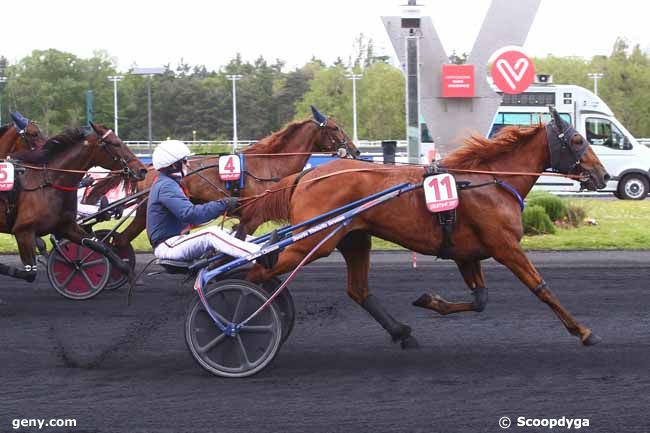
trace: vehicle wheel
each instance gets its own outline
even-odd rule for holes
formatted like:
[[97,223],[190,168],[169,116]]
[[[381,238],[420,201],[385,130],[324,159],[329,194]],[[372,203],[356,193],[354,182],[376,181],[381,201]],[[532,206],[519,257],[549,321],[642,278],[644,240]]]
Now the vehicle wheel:
[[[136,260],[135,252],[130,244],[125,247],[119,248],[120,249],[113,247],[110,243],[111,239],[106,239],[104,242],[111,247],[122,260],[128,263],[132,270],[135,268]],[[119,288],[128,282],[128,275],[124,274],[114,267],[112,267],[110,276],[105,288],[107,290],[114,290]],[[95,235],[99,240],[103,240],[110,231],[110,230],[103,229],[95,231]]]
[[630,174],[620,180],[617,189],[620,198],[630,200],[643,200],[647,196],[649,189],[649,183],[647,178],[640,174]]
[[53,248],[49,256],[47,264],[47,276],[53,288],[64,297],[74,300],[83,300],[92,298],[101,292],[107,284],[111,270],[111,265],[106,257],[90,249],[65,239],[58,242],[58,248]]
[[[248,377],[261,371],[273,360],[280,348],[282,336],[282,322],[275,306],[271,304],[232,336],[223,333],[213,321],[197,294],[192,301],[186,318],[185,335],[188,348],[201,367],[213,374],[224,377]],[[268,296],[256,285],[247,281],[228,279],[210,284],[204,294],[208,304],[221,321],[228,323],[242,321],[268,300]]]
[[[288,286],[273,300],[273,305],[276,306],[281,317],[282,325],[282,343],[285,342],[293,330],[295,322],[295,307],[293,299]],[[272,279],[263,283],[262,288],[267,295],[270,296],[279,288],[282,282],[279,278],[273,277]],[[239,279],[244,280],[247,273],[247,271],[239,271],[227,275],[226,278],[231,279]]]

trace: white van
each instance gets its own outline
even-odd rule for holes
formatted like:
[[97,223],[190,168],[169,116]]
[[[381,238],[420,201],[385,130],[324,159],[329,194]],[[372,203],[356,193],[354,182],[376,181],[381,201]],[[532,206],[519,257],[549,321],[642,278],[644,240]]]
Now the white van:
[[[489,136],[491,136],[505,125],[536,125],[540,119],[544,122],[549,121],[548,106],[552,104],[564,119],[572,123],[581,134],[591,143],[592,147],[612,178],[603,192],[613,192],[618,198],[638,200],[644,199],[650,189],[650,148],[640,144],[616,118],[610,108],[597,96],[585,88],[573,85],[554,85],[549,75],[538,75],[537,82],[529,87],[527,91],[518,95],[504,94],[502,103],[495,117]],[[580,192],[580,183],[564,178],[541,176],[534,188],[557,192]]]

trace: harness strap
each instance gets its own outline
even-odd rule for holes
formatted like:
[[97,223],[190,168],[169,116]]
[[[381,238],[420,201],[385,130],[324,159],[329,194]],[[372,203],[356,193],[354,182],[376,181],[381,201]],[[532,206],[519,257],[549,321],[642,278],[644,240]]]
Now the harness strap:
[[519,193],[513,186],[506,182],[502,180],[495,180],[495,183],[509,191],[517,200],[520,207],[520,209],[523,213],[525,206],[525,204],[523,199]]

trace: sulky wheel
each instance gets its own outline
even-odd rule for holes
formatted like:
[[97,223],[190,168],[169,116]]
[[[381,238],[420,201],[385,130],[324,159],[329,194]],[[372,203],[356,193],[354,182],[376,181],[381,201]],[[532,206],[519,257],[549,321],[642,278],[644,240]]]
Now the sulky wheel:
[[[185,329],[186,343],[195,360],[205,369],[213,374],[224,377],[245,377],[253,375],[265,368],[273,359],[281,347],[282,323],[276,308],[271,304],[232,336],[225,335],[213,321],[197,294],[191,303],[186,319]],[[204,289],[207,302],[221,321],[227,324],[241,322],[260,307],[269,297],[256,285],[247,281],[228,279],[210,284]]]
[[[123,261],[128,262],[132,270],[135,268],[136,258],[133,248],[130,244],[125,247],[119,248],[119,249],[112,246],[109,241],[112,239],[103,240],[110,231],[110,230],[102,229],[104,230],[98,230],[94,232],[96,238],[110,246]],[[114,290],[119,288],[128,282],[128,275],[124,274],[114,267],[111,267],[111,272],[108,283],[106,285],[105,290]]]
[[58,248],[53,248],[48,258],[47,269],[48,279],[57,292],[68,299],[77,300],[89,299],[97,295],[106,285],[109,279],[111,267],[107,258],[100,254],[87,248],[64,239],[58,242]]
[[[275,299],[273,303],[281,317],[283,334],[282,337],[282,344],[286,341],[293,329],[295,321],[295,307],[293,299],[288,286]],[[267,296],[271,296],[282,283],[280,279],[274,276],[273,278],[263,283],[262,288],[267,295]],[[228,275],[227,278],[240,279],[244,279],[248,271],[238,271]]]

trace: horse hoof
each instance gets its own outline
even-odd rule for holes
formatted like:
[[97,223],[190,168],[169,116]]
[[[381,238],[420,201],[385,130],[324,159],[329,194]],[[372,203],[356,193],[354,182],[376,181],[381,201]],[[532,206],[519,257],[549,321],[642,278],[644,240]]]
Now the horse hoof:
[[412,302],[412,305],[415,306],[425,308],[430,304],[433,299],[431,295],[427,294],[423,294],[416,300]]
[[592,333],[582,342],[584,346],[592,346],[597,344],[601,342],[602,338],[593,333]]
[[417,349],[421,348],[416,338],[412,336],[410,336],[400,341],[400,345],[403,350],[409,350]]

